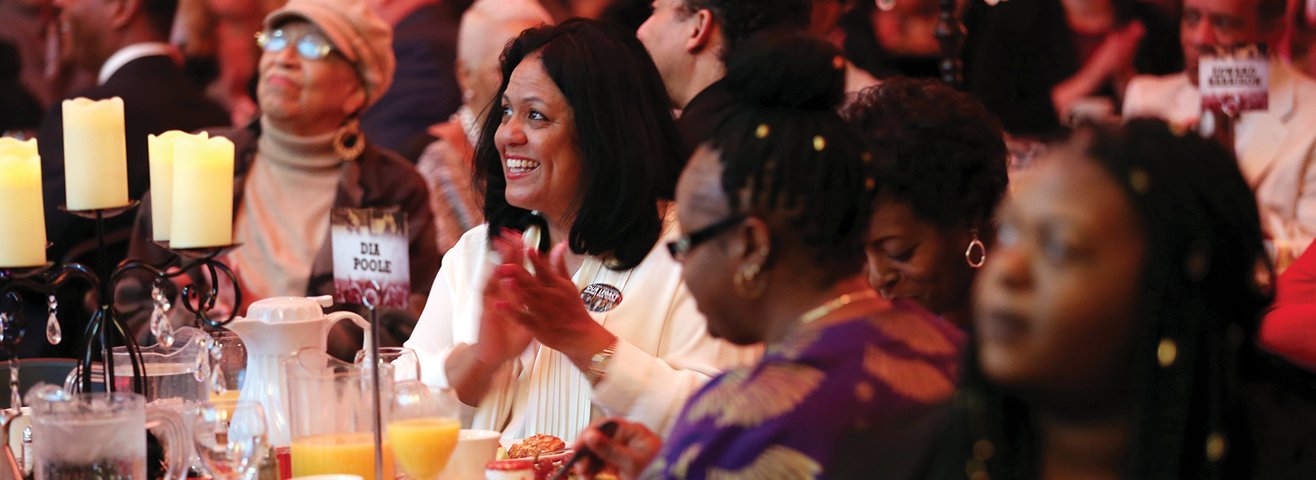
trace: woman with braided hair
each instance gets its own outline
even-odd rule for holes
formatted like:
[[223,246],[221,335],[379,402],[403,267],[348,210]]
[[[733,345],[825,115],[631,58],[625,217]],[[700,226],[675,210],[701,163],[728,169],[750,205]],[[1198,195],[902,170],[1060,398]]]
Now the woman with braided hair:
[[685,237],[670,245],[700,311],[707,316],[709,333],[737,344],[765,343],[766,352],[759,364],[717,376],[688,401],[665,445],[638,424],[621,421],[611,441],[595,428],[583,433],[582,443],[618,469],[624,478],[703,478],[914,478],[900,460],[918,457],[885,454],[915,451],[915,440],[888,450],[871,441],[893,438],[895,432],[922,425],[952,393],[962,334],[952,325],[906,300],[885,300],[867,284],[862,268],[874,183],[865,173],[868,146],[833,110],[843,96],[844,60],[831,44],[794,34],[765,34],[746,43],[728,60],[727,79],[740,102],[692,157],[677,186],[677,220]]
[[[1257,322],[1270,297],[1267,287],[1274,272],[1263,248],[1256,204],[1231,155],[1214,144],[1191,136],[1176,136],[1159,121],[1135,120],[1119,129],[1084,128],[1019,183],[998,211],[999,231],[992,259],[983,269],[975,286],[974,345],[970,350],[942,455],[930,464],[941,472],[933,478],[1014,479],[1174,479],[1295,478],[1311,474],[1314,457],[1299,452],[1312,449],[1314,415],[1309,377],[1261,352],[1255,341]],[[1306,381],[1307,393],[1293,394]]]

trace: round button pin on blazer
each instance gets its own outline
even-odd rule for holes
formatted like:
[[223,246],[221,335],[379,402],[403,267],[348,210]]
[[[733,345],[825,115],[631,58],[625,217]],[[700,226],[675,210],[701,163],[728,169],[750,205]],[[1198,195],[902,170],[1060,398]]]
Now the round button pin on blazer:
[[581,292],[581,299],[588,310],[597,313],[601,313],[610,311],[620,304],[622,300],[622,295],[619,289],[611,285],[600,283],[587,285]]

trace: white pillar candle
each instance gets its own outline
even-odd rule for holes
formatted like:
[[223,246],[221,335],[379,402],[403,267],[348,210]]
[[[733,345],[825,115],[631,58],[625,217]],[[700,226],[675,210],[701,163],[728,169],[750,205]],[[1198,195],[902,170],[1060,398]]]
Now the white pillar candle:
[[224,246],[232,243],[233,206],[234,146],[232,142],[223,137],[205,138],[197,136],[187,136],[176,140],[174,147],[172,209],[169,235],[171,248],[198,248]]
[[180,140],[194,137],[203,141],[209,136],[203,132],[196,135],[190,135],[182,131],[172,130],[158,135],[148,135],[148,144],[150,167],[150,180],[153,240],[161,242],[170,240],[170,228],[172,217],[173,191],[173,181],[175,146]]
[[36,140],[20,141],[10,138],[0,138],[0,267],[29,267],[43,265],[46,261],[46,237],[44,221],[40,162]]
[[123,101],[118,96],[106,100],[94,101],[84,98],[65,100],[62,104],[65,177],[67,208],[71,210],[86,210],[115,208],[129,205],[128,192]]

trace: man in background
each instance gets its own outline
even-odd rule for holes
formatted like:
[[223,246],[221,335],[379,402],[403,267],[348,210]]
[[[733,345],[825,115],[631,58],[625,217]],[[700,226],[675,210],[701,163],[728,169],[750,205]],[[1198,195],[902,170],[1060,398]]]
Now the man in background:
[[724,59],[735,47],[755,33],[770,28],[808,29],[810,22],[811,0],[766,0],[751,2],[736,0],[654,0],[652,14],[637,31],[637,36],[653,58],[675,108],[683,110],[677,122],[687,156],[701,143],[721,118],[732,101],[732,96],[719,81],[725,76]]
[[1280,59],[1276,52],[1286,9],[1285,0],[1185,0],[1181,21],[1181,43],[1186,67],[1184,72],[1160,77],[1138,76],[1130,82],[1124,104],[1124,117],[1157,116],[1182,129],[1196,125],[1201,115],[1201,96],[1197,85],[1200,48],[1250,43],[1265,44],[1270,52],[1268,110],[1243,112],[1234,122],[1234,146],[1241,170],[1255,192],[1273,258],[1281,269],[1300,255],[1316,236],[1316,127],[1316,82]]
[[[394,35],[392,47],[397,63],[393,85],[362,117],[362,128],[368,141],[396,152],[406,152],[408,144],[430,126],[445,121],[463,103],[454,70],[457,51],[458,14],[438,0],[370,0],[369,5],[381,18],[393,27]],[[416,161],[416,157],[404,154],[410,161]]]
[[[64,46],[75,68],[97,72],[97,85],[66,98],[85,97],[94,100],[122,97],[124,105],[128,182],[130,199],[140,199],[149,187],[147,136],[170,130],[190,131],[229,124],[229,116],[221,107],[206,98],[200,88],[191,81],[181,67],[181,56],[167,42],[177,7],[177,0],[56,0]],[[38,134],[44,184],[47,236],[54,244],[47,257],[57,260],[89,254],[94,246],[92,223],[59,211],[57,207],[65,203],[63,118],[61,102],[56,102],[46,114]],[[128,230],[131,215],[114,218],[107,226],[108,231]],[[126,243],[126,236],[110,258],[115,262],[122,258]]]

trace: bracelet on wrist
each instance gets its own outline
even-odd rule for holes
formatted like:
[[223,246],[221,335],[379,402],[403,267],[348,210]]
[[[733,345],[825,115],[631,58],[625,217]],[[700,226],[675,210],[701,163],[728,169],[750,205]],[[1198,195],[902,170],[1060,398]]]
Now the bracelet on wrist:
[[585,373],[591,384],[596,385],[600,383],[606,375],[608,365],[616,351],[619,340],[614,339],[602,350],[596,353],[590,358],[589,367]]

